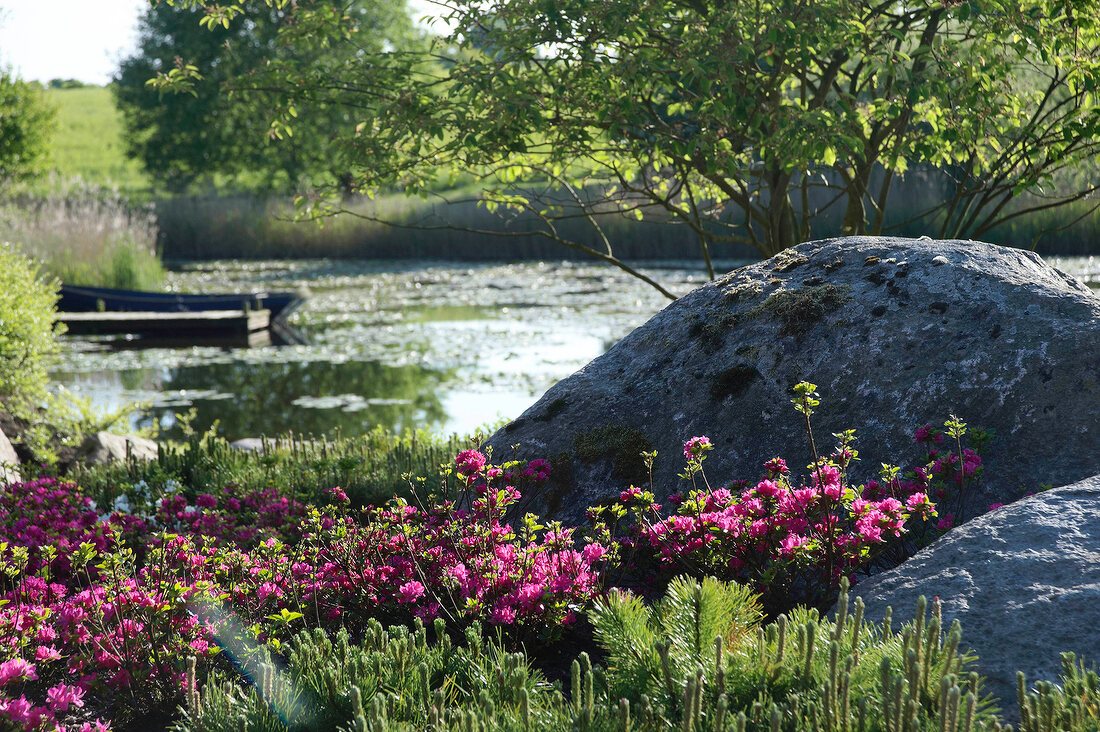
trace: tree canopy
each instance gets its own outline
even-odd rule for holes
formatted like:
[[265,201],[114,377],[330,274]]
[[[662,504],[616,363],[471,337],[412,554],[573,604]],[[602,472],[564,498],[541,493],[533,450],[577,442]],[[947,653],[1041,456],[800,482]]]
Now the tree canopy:
[[[278,85],[301,69],[351,68],[357,59],[410,43],[415,34],[403,0],[375,0],[349,3],[342,0],[324,0],[312,4],[318,15],[307,25],[292,7],[252,0],[236,6],[242,11],[224,23],[203,24],[204,13],[212,8],[154,5],[141,18],[137,53],[122,61],[113,87],[125,121],[128,152],[142,161],[153,179],[168,189],[182,191],[198,181],[210,182],[217,175],[239,188],[291,189],[306,177],[348,188],[348,163],[330,143],[331,139],[353,135],[358,119],[353,107],[324,103],[297,109]],[[152,76],[187,69],[191,83],[188,94],[167,94],[147,83]],[[294,129],[271,123],[277,113],[295,118]]]
[[40,85],[24,81],[6,69],[0,68],[0,183],[24,180],[34,177],[45,171],[49,157],[49,143],[54,130],[55,110],[47,103]]
[[[274,74],[270,86],[294,104],[336,105],[352,110],[359,124],[333,142],[351,166],[356,189],[400,188],[414,194],[438,190],[440,178],[477,180],[487,207],[524,214],[525,227],[623,268],[606,236],[599,247],[563,240],[554,225],[564,217],[586,217],[600,237],[602,216],[654,216],[691,228],[709,268],[712,247],[732,242],[747,243],[766,256],[811,237],[825,216],[837,217],[844,234],[884,232],[895,179],[914,169],[934,170],[948,182],[946,195],[920,213],[931,235],[977,238],[1008,218],[1091,195],[1098,184],[1086,175],[1070,188],[1054,185],[1065,172],[1094,161],[1100,149],[1100,19],[1089,0],[604,0],[436,0],[438,37],[429,53],[345,56],[346,64]],[[249,11],[243,5],[208,6],[207,24],[218,25]],[[334,46],[345,42],[336,23],[321,31]],[[183,73],[159,77],[161,86],[187,86]],[[303,0],[291,12],[307,20],[317,8]]]

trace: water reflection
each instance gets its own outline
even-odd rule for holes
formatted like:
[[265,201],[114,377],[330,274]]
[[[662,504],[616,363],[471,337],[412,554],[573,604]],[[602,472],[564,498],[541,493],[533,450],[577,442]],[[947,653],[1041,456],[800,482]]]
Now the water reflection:
[[300,434],[357,434],[379,425],[395,430],[446,423],[447,415],[441,396],[450,377],[447,373],[414,365],[394,367],[371,361],[338,362],[283,362],[261,363],[231,362],[184,366],[172,369],[134,369],[96,374],[55,374],[56,380],[77,393],[95,392],[101,405],[116,408],[131,400],[152,398],[154,405],[137,416],[134,427],[149,427],[158,421],[169,437],[183,436],[174,414],[195,410],[194,428],[204,432],[218,419],[219,433],[230,439],[294,431]]

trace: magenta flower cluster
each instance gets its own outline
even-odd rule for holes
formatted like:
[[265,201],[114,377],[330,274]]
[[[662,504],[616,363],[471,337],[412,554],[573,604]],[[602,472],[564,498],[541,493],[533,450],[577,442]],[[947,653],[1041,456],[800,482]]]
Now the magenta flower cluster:
[[[17,657],[0,663],[0,718],[11,725],[28,729],[47,729],[65,732],[65,728],[58,724],[56,715],[84,706],[84,689],[70,684],[59,683],[48,688],[45,693],[46,701],[45,705],[35,705],[22,694],[15,696],[9,696],[11,687],[39,680],[37,665]],[[73,732],[104,732],[110,729],[108,724],[98,720],[94,722],[85,722],[78,727],[68,728]]]
[[10,577],[22,572],[34,574],[46,567],[54,576],[67,577],[71,572],[71,557],[82,543],[90,543],[100,552],[113,546],[112,531],[101,523],[93,501],[80,493],[76,485],[51,478],[43,478],[34,481],[12,484],[0,493],[0,562],[7,569],[6,574]]
[[[550,474],[544,460],[504,469],[489,464],[482,454],[467,450],[456,459],[456,472],[469,497],[467,508],[458,508],[454,500],[417,508],[400,499],[385,507],[367,509],[354,520],[344,514],[339,491],[331,491],[332,498],[341,503],[311,514],[299,543],[291,545],[271,538],[250,550],[202,541],[201,537],[176,536],[164,544],[167,578],[184,576],[220,589],[239,616],[257,623],[288,610],[321,625],[338,622],[353,623],[380,616],[396,619],[445,617],[463,622],[482,621],[519,630],[555,628],[569,623],[602,587],[603,547],[592,544],[578,550],[571,529],[559,526],[518,534],[503,518],[521,498],[520,492],[506,481],[509,474],[544,481]],[[280,629],[268,623],[265,637]]]
[[234,486],[230,486],[221,491],[220,497],[209,493],[200,494],[191,502],[179,494],[161,500],[156,515],[155,528],[228,542],[241,546],[253,546],[272,538],[289,542],[297,541],[301,536],[303,521],[307,513],[306,505],[282,496],[273,488],[242,493]]
[[[619,510],[593,512],[599,533],[615,537],[616,550],[626,564],[639,571],[638,558],[656,556],[663,574],[709,575],[750,584],[773,604],[813,603],[829,596],[842,579],[868,561],[889,542],[902,537],[911,518],[927,519],[936,515],[936,508],[919,484],[891,483],[889,494],[873,481],[870,488],[847,484],[842,470],[852,455],[839,451],[812,469],[807,484],[793,483],[786,463],[780,457],[767,462],[765,475],[753,485],[734,483],[730,487],[697,489],[670,496],[671,512],[665,512],[650,493],[633,486],[621,493]],[[711,443],[704,437],[694,437],[683,446],[693,483]],[[631,517],[633,522],[608,521],[607,516]]]

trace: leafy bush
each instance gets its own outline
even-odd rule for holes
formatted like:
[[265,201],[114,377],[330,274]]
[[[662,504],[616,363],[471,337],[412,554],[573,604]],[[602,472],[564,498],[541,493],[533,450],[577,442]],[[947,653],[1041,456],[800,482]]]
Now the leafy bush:
[[0,172],[0,183],[7,183],[35,177],[43,171],[49,157],[49,142],[55,130],[55,111],[48,103],[40,86],[34,82],[27,82],[13,75],[10,69],[0,66]]
[[0,402],[11,406],[11,402],[37,399],[44,394],[48,381],[47,370],[56,352],[55,335],[63,331],[60,326],[55,325],[54,309],[58,294],[57,282],[41,277],[32,263],[9,244],[0,242]]

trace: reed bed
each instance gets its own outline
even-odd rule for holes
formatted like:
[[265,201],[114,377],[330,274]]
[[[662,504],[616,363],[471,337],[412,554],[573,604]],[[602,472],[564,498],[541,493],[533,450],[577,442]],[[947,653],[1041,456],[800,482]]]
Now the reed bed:
[[158,228],[155,214],[150,206],[134,207],[116,189],[87,184],[78,180],[57,182],[34,193],[24,192],[11,196],[0,203],[0,240],[13,242],[28,256],[35,260],[45,273],[65,283],[133,289],[156,290],[162,285],[164,273],[156,247]]
[[[291,258],[452,259],[475,261],[552,259],[586,259],[586,255],[537,234],[520,235],[539,227],[531,218],[504,219],[471,202],[450,205],[397,195],[345,203],[350,212],[312,221],[295,221],[295,210],[288,199],[237,195],[186,197],[158,201],[156,206],[164,257],[171,259],[239,258]],[[1083,200],[1061,208],[1028,214],[994,229],[980,238],[991,243],[1035,250],[1044,255],[1086,255],[1100,252],[1100,215],[1092,211],[1095,201]],[[699,256],[698,239],[687,227],[650,220],[640,222],[612,214],[601,216],[601,224],[622,260],[690,259]],[[927,218],[911,221],[928,206],[935,193],[914,183],[896,192],[887,220],[889,236],[938,236],[937,221]],[[561,237],[595,248],[602,248],[593,228],[580,216],[556,224]],[[834,215],[817,219],[810,238],[818,239],[841,235],[839,208]],[[731,259],[753,257],[756,253],[749,246],[722,244],[712,247],[711,256]],[[394,227],[361,218],[357,214],[387,219],[400,225]],[[478,233],[473,230],[490,230],[504,235]]]

